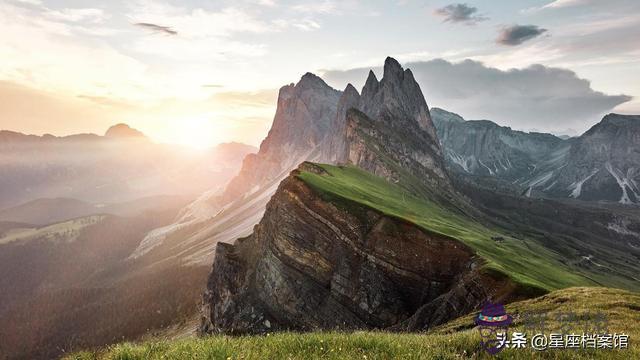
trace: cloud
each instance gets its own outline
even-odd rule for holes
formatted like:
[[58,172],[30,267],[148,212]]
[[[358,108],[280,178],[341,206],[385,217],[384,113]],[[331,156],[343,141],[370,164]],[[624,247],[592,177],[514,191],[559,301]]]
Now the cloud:
[[548,31],[535,25],[513,25],[511,26],[506,26],[501,29],[498,36],[496,40],[497,43],[508,46],[516,46],[543,34]]
[[637,1],[621,0],[610,0],[606,1],[590,0],[554,0],[542,5],[528,8],[521,10],[520,12],[525,14],[530,13],[534,13],[542,11],[559,11],[572,12],[589,11],[591,14],[596,16],[608,14],[616,15],[625,14],[632,14],[638,7],[639,3]]
[[178,32],[167,26],[163,26],[151,23],[134,23],[134,25],[151,31],[155,33],[162,33],[168,35],[176,35],[179,33]]
[[542,5],[542,9],[557,8],[562,8],[578,6],[586,4],[589,4],[595,2],[592,0],[555,0],[543,6]]
[[82,22],[84,21],[92,23],[101,23],[109,17],[102,9],[94,8],[79,8],[71,9],[67,8],[60,10],[50,10],[49,8],[45,14],[52,19],[71,22]]
[[259,5],[265,6],[272,7],[277,5],[275,0],[255,0],[255,3]]
[[[0,22],[3,26],[3,30],[0,34],[0,52],[2,59],[0,66],[1,79],[27,85],[33,88],[70,94],[83,94],[99,96],[117,92],[120,96],[138,100],[144,95],[139,85],[145,80],[146,66],[137,60],[114,49],[108,42],[98,41],[84,41],[86,34],[107,34],[108,30],[94,24],[80,24],[55,18],[50,9],[19,7],[6,2],[0,2]],[[87,19],[86,14],[97,14],[93,11],[82,11],[80,18]],[[73,18],[78,19],[76,12]]]
[[211,100],[220,104],[224,104],[227,106],[238,106],[261,107],[274,108],[277,102],[278,93],[278,89],[263,89],[261,90],[253,91],[249,92],[245,91],[230,91],[220,92],[212,96]]
[[[459,113],[469,119],[487,119],[518,129],[538,128],[544,131],[554,131],[572,128],[583,131],[601,119],[602,115],[618,105],[630,101],[632,97],[625,95],[609,95],[592,89],[589,81],[578,77],[574,72],[565,69],[536,65],[520,69],[502,70],[486,66],[479,62],[470,60],[454,63],[441,59],[408,63],[406,67],[411,69],[422,90],[429,105],[441,107]],[[348,70],[326,71],[322,77],[331,85],[337,88],[344,88],[349,81],[360,88],[366,78],[369,68],[357,68]],[[377,68],[373,71],[381,76],[381,69]]]
[[479,22],[487,20],[488,18],[478,14],[478,8],[462,3],[448,5],[442,8],[436,9],[434,12],[435,15],[440,16],[444,18],[443,22],[464,23],[468,25],[473,25]]
[[242,8],[226,7],[216,10],[182,7],[154,1],[142,0],[130,4],[130,12],[126,15],[132,23],[141,23],[153,25],[159,24],[162,28],[147,26],[155,31],[162,31],[168,35],[175,31],[179,36],[137,38],[133,42],[131,49],[140,53],[149,54],[172,60],[194,62],[219,61],[231,56],[248,57],[262,56],[266,51],[266,45],[237,38],[238,33],[261,34],[276,31],[276,27]]
[[317,1],[309,3],[295,5],[291,8],[298,12],[306,13],[325,14],[334,14],[339,12],[338,5],[335,1],[326,0],[324,1]]
[[226,7],[217,11],[212,11],[201,8],[188,8],[150,1],[139,1],[130,6],[132,11],[127,16],[135,23],[162,24],[169,24],[171,28],[187,38],[228,37],[235,33],[262,33],[270,30],[270,25],[240,8]]
[[318,29],[321,27],[320,24],[315,21],[308,19],[302,19],[304,20],[293,22],[291,23],[291,27],[292,26],[303,31],[310,31]]
[[42,1],[40,0],[15,0],[16,2],[29,5],[42,5]]

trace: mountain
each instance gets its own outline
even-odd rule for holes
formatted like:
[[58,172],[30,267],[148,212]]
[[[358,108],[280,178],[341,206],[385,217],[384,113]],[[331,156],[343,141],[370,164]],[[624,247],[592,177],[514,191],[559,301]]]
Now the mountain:
[[342,152],[335,157],[327,157],[335,163],[350,163],[394,182],[400,182],[408,186],[415,181],[427,184],[432,188],[438,188],[441,193],[448,188],[449,179],[444,167],[441,150],[427,104],[421,91],[410,70],[404,70],[394,58],[386,58],[383,77],[379,82],[371,70],[359,97],[353,86],[348,85],[343,94],[334,127],[339,133],[333,133],[332,142],[325,153],[338,149]]
[[486,120],[465,121],[461,116],[437,108],[432,114],[444,151],[448,168],[456,173],[472,177],[476,182],[486,184],[490,177],[501,183],[492,187],[505,189],[512,188],[528,197],[542,196],[558,198],[571,198],[589,201],[603,201],[636,204],[640,202],[639,172],[640,155],[640,116],[611,114],[604,117],[602,121],[580,136],[566,139],[562,139],[550,134],[519,132]]
[[[425,330],[477,308],[486,301],[507,302],[571,286],[609,285],[633,289],[640,288],[637,245],[640,238],[632,234],[640,225],[638,214],[623,208],[582,207],[545,200],[533,200],[492,192],[450,177],[445,166],[446,143],[462,142],[460,149],[474,155],[475,164],[493,165],[493,176],[502,162],[504,171],[527,172],[534,170],[505,164],[519,156],[534,164],[565,145],[565,141],[550,135],[515,132],[486,121],[468,122],[444,111],[437,131],[421,92],[409,70],[403,70],[395,60],[387,58],[381,82],[371,73],[360,95],[349,85],[339,100],[333,128],[322,158],[331,160],[338,166],[304,162],[279,184],[254,232],[232,244],[218,243],[204,298],[201,332],[238,334],[283,331],[348,329]],[[437,134],[443,129],[444,139],[442,152]],[[621,240],[622,228],[630,233]]]
[[141,132],[137,130],[132,128],[126,124],[121,123],[110,127],[106,132],[104,136],[107,138],[119,138],[123,139],[130,138],[146,138],[146,136]]
[[447,235],[425,229],[416,224],[373,204],[380,204],[379,194],[400,195],[397,200],[411,203],[416,199],[383,180],[356,168],[337,168],[304,163],[281,183],[268,205],[265,215],[249,237],[239,239],[234,245],[218,243],[204,302],[202,331],[206,333],[261,333],[286,330],[389,329],[422,330],[439,324],[450,315],[463,314],[476,307],[490,295],[497,295],[503,300],[517,298],[521,290],[507,278],[480,271],[482,262],[470,247]]
[[267,136],[260,146],[258,153],[245,158],[242,168],[239,173],[228,185],[220,200],[223,205],[254,189],[262,187],[275,179],[281,180],[293,168],[301,162],[318,156],[317,148],[330,129],[332,118],[335,114],[340,92],[330,87],[319,77],[310,73],[306,73],[297,84],[290,84],[281,88],[279,92],[277,107],[272,126]]
[[[485,293],[477,286],[483,276],[473,271],[472,251],[461,243],[422,230],[363,204],[335,202],[336,195],[321,191],[334,201],[328,201],[300,178],[307,172],[325,174],[332,179],[338,177],[311,163],[304,163],[279,184],[253,234],[237,241],[234,245],[218,242],[205,297],[201,332],[249,333],[288,329],[299,330],[342,328],[383,328],[392,326],[416,328],[438,323],[438,318],[451,306],[467,309],[483,299]],[[383,77],[379,82],[371,71],[360,95],[350,83],[342,93],[331,117],[331,130],[317,146],[322,161],[358,167],[400,186],[406,192],[398,194],[404,199],[419,194],[446,194],[453,191],[444,167],[441,151],[425,99],[410,70],[404,70],[395,59],[386,58]],[[414,256],[428,254],[436,248],[452,250],[451,258],[432,257],[438,265],[425,268],[424,262]],[[367,188],[363,179],[354,179],[341,187],[359,186],[359,194],[379,194],[376,188]],[[460,302],[459,294],[468,288],[478,295],[476,301]],[[399,257],[387,248],[392,242],[406,245]],[[436,309],[440,311],[429,321],[422,319],[407,320],[410,316],[422,317]],[[423,247],[432,241],[435,248]],[[426,272],[422,278],[411,275]]]
[[200,191],[219,192],[240,168],[243,157],[258,150],[240,143],[221,144],[209,150],[197,153],[177,146],[153,143],[136,131],[124,125],[116,125],[104,136],[85,134],[57,137],[50,135],[36,136],[7,131],[0,131],[0,272],[5,275],[0,280],[0,359],[53,359],[72,349],[105,345],[120,339],[134,340],[151,333],[165,331],[168,326],[179,326],[198,317],[198,303],[206,281],[208,266],[182,263],[176,255],[179,250],[171,249],[173,257],[151,254],[134,258],[130,257],[148,233],[178,219],[181,211]]
[[15,207],[0,210],[0,221],[19,222],[40,225],[44,225],[97,213],[99,208],[94,205],[79,200],[66,198],[58,198],[50,199],[37,199]]
[[300,163],[307,160],[319,160],[323,157],[321,150],[327,136],[333,129],[332,125],[341,92],[330,87],[319,77],[310,73],[305,73],[297,84],[290,84],[282,87],[279,92],[276,111],[271,129],[261,144],[257,153],[247,155],[242,162],[242,166],[223,191],[209,191],[204,193],[194,202],[183,209],[179,217],[174,223],[150,232],[131,256],[138,257],[152,251],[172,257],[176,255],[170,250],[178,246],[182,249],[179,255],[185,262],[208,265],[212,262],[214,245],[219,242],[232,242],[239,237],[249,235],[254,225],[258,223],[264,212],[266,204],[277,188],[278,184]]
[[550,157],[551,153],[565,151],[569,145],[561,139],[549,134],[537,133],[527,133],[500,126],[490,121],[484,120],[472,120],[466,121],[458,115],[441,109],[433,109],[433,117],[439,139],[444,149],[446,161],[453,170],[470,174],[484,176],[492,176],[509,181],[529,176],[540,162]]
[[255,151],[254,147],[234,145],[220,145],[212,150],[196,154],[177,146],[153,143],[136,130],[121,123],[109,129],[106,136],[82,134],[59,137],[50,135],[36,136],[7,131],[0,131],[0,209],[11,207],[42,198],[72,198],[95,204],[124,202],[150,196],[167,195],[194,196],[207,190],[223,188],[240,167],[242,157]]
[[[208,266],[189,266],[165,260],[162,264],[157,264],[157,258],[143,257],[133,260],[128,258],[147,232],[170,222],[185,204],[185,200],[155,199],[142,199],[133,203],[115,205],[114,210],[124,213],[131,212],[126,216],[102,215],[90,215],[41,226],[19,223],[0,222],[0,273],[5,274],[0,279],[0,359],[50,359],[58,357],[72,349],[100,346],[112,343],[117,339],[134,339],[196,317],[200,295],[204,288]],[[66,204],[68,199],[53,199]]]
[[570,150],[557,162],[558,166],[546,172],[538,172],[541,181],[528,184],[534,190],[539,190],[547,195],[559,197],[569,197],[584,200],[618,202],[624,204],[640,204],[640,121],[640,116],[630,115],[608,114],[601,121],[578,138],[573,139]]
[[410,70],[404,70],[395,59],[386,58],[383,78],[379,81],[370,73],[361,95],[351,84],[342,92],[332,89],[321,78],[309,73],[303,75],[299,82],[281,87],[273,125],[257,153],[246,157],[241,170],[221,195],[206,193],[183,210],[182,216],[175,223],[150,233],[131,256],[139,256],[155,248],[170,248],[178,245],[184,248],[181,254],[186,261],[210,265],[216,244],[220,242],[231,243],[240,237],[248,236],[263,216],[267,203],[283,179],[303,161],[313,161],[331,163],[352,163],[399,183],[414,191],[422,192],[429,191],[432,195],[444,197],[450,187],[441,157],[441,152],[426,102]]
[[191,198],[182,196],[162,195],[157,196],[147,197],[122,203],[104,204],[93,204],[75,199],[65,198],[46,198],[34,200],[11,208],[0,210],[0,221],[5,222],[17,222],[38,225],[47,225],[71,219],[93,215],[108,214],[122,216],[134,216],[152,210],[162,210],[175,207],[177,203],[184,205]]

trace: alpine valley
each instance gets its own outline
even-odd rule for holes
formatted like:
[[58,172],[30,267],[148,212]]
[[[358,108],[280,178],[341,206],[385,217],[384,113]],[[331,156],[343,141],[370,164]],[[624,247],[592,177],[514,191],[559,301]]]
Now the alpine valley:
[[[361,91],[350,84],[341,91],[332,88],[319,77],[308,72],[296,83],[281,87],[271,129],[256,152],[241,148],[243,160],[229,170],[223,186],[202,190],[197,197],[175,199],[168,205],[134,212],[112,199],[105,213],[73,203],[73,215],[52,219],[27,215],[47,202],[21,204],[0,213],[7,221],[0,223],[0,261],[3,275],[15,270],[17,260],[28,282],[18,286],[5,278],[0,281],[0,351],[12,346],[12,358],[50,358],[81,349],[98,347],[122,341],[202,335],[254,335],[285,331],[373,331],[442,333],[469,330],[460,320],[489,300],[523,306],[550,303],[550,311],[587,301],[576,294],[594,293],[594,303],[631,298],[640,287],[640,116],[610,114],[581,136],[565,139],[549,134],[520,132],[485,120],[466,120],[452,112],[429,107],[412,71],[387,57],[380,80],[371,70]],[[583,290],[570,287],[609,287],[617,290]],[[68,336],[28,336],[32,334],[67,334]],[[29,320],[37,307],[39,322]],[[83,324],[78,335],[70,328]]]

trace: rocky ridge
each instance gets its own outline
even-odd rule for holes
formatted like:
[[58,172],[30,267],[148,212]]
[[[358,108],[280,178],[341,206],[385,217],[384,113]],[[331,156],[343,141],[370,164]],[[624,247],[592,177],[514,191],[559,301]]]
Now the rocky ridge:
[[444,322],[451,316],[460,315],[472,310],[490,297],[503,299],[512,295],[513,288],[509,280],[489,275],[479,270],[483,262],[471,249],[455,239],[425,231],[410,223],[384,215],[374,209],[353,203],[343,204],[327,201],[296,176],[304,171],[323,172],[322,168],[306,162],[282,182],[267,206],[265,215],[249,237],[240,239],[234,244],[217,245],[213,268],[204,297],[203,319],[201,329],[202,333],[259,333],[282,330],[379,329],[404,330],[422,330]]
[[599,123],[573,141],[571,147],[560,166],[552,171],[541,174],[544,179],[534,186],[551,196],[566,197],[594,201],[610,201],[625,204],[640,204],[640,116],[609,114]]
[[490,178],[503,182],[493,187],[502,188],[513,187],[526,197],[541,197],[570,198],[591,201],[616,202],[629,205],[640,203],[640,171],[640,116],[609,114],[581,136],[564,140],[549,134],[523,132],[500,126],[488,120],[465,121],[462,117],[441,109],[433,109],[433,119],[444,151],[447,167],[453,172],[466,176],[482,185]]

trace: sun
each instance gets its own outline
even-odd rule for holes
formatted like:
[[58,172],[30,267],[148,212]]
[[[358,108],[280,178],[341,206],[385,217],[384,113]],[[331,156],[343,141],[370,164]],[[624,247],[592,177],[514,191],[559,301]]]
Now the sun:
[[174,137],[176,143],[196,149],[206,149],[215,145],[218,141],[220,137],[210,120],[203,117],[195,117],[182,119],[176,122]]

